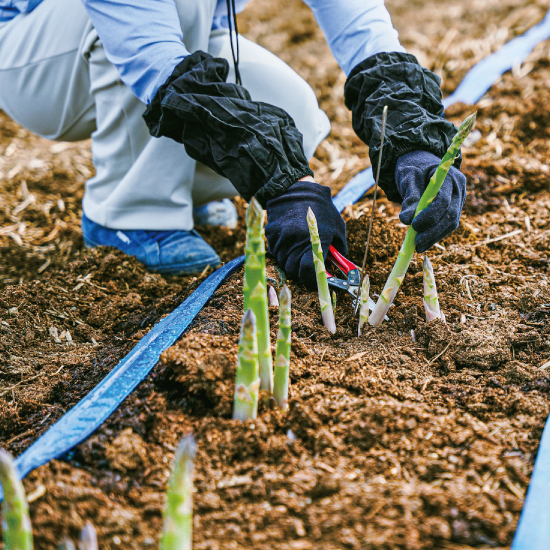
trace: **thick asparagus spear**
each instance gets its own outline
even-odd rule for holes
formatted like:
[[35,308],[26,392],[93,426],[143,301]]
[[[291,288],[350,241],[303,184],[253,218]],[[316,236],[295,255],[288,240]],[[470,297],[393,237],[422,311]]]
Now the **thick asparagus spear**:
[[426,314],[426,318],[428,322],[434,319],[438,319],[443,318],[439,303],[434,273],[433,268],[428,256],[425,255],[423,265],[423,274],[424,296],[423,302],[424,304]]
[[359,315],[358,336],[361,336],[362,326],[367,322],[369,315],[369,301],[370,281],[368,275],[365,275],[360,292],[360,296],[358,297],[360,310],[359,311]]
[[256,320],[252,309],[248,309],[243,318],[239,343],[238,360],[236,372],[236,386],[235,390],[233,418],[241,421],[256,418],[258,405],[258,395],[260,386],[258,352],[256,329]]
[[274,383],[274,390],[273,395],[276,402],[282,410],[288,410],[289,367],[290,363],[291,339],[291,294],[286,284],[282,289],[279,295],[279,323],[276,352]]
[[[410,226],[398,255],[396,262],[372,313],[369,318],[369,323],[373,326],[377,326],[382,323],[387,312],[392,303],[405,276],[415,250],[415,240],[417,232]],[[476,112],[464,120],[436,171],[432,177],[420,200],[416,209],[415,216],[431,204],[437,195],[459,151],[462,144],[474,126],[476,118]]]
[[193,503],[192,497],[193,489],[193,478],[194,460],[196,453],[196,444],[193,435],[187,435],[179,444],[175,454],[173,469],[168,484],[166,506],[164,515],[163,530],[160,546],[160,550],[192,550],[192,543]]
[[327,280],[326,272],[323,255],[316,218],[310,207],[307,214],[307,220],[309,228],[313,254],[313,258],[315,267],[319,298],[322,316],[324,325],[333,335],[336,331],[334,315],[329,288]]
[[260,368],[261,389],[271,394],[273,390],[273,370],[270,339],[269,314],[268,307],[265,262],[264,228],[263,224],[264,214],[260,205],[256,199],[252,197],[247,210],[246,219],[247,223],[246,254],[243,291],[244,295],[244,310],[253,309],[256,320],[259,362]]
[[3,514],[2,525],[5,550],[32,550],[33,546],[33,542],[32,529],[28,511],[28,506],[24,489],[16,469],[13,458],[7,451],[0,450],[0,481],[2,485],[4,495],[3,506]]

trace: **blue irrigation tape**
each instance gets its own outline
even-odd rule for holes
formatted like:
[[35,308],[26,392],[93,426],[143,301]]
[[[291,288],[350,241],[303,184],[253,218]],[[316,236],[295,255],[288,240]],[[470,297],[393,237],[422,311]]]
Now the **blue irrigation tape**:
[[[460,102],[471,105],[475,104],[504,73],[523,62],[529,55],[536,45],[550,38],[550,10],[541,22],[531,28],[522,35],[511,40],[497,51],[477,63],[466,75],[454,93],[443,100],[443,104],[445,108],[455,103]],[[550,540],[547,547],[550,548]]]
[[333,198],[333,202],[339,211],[342,212],[346,206],[356,203],[365,193],[369,189],[375,184],[372,168],[369,167],[353,177],[339,193]]
[[534,469],[530,481],[527,493],[512,545],[510,550],[548,550],[550,546],[550,425],[547,420],[540,443]]
[[[178,338],[188,327],[218,287],[232,272],[244,263],[244,255],[228,263],[209,276],[189,297],[168,316],[155,325],[119,363],[97,386],[15,460],[21,479],[31,471],[53,459],[60,457],[91,435],[115,410],[155,366],[162,352],[175,343]],[[0,489],[0,501],[4,495]]]

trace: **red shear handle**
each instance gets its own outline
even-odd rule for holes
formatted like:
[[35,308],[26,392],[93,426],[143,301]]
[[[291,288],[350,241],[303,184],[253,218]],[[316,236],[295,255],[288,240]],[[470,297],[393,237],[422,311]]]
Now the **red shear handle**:
[[330,244],[329,253],[327,259],[330,260],[346,275],[352,270],[357,269],[357,267],[354,263],[347,259],[341,254]]

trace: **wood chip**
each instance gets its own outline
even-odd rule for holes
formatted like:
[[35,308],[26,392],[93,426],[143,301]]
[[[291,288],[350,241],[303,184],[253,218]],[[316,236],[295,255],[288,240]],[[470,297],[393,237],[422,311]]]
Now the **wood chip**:
[[363,351],[365,352],[360,352],[346,359],[345,361],[348,362],[356,360],[362,357],[367,354],[367,351]]
[[522,229],[518,229],[498,237],[487,239],[479,243],[477,243],[470,246],[473,248],[500,241],[515,236],[523,232],[523,230]]
[[27,495],[27,503],[31,503],[37,500],[46,494],[46,487],[42,484],[40,484],[36,489]]

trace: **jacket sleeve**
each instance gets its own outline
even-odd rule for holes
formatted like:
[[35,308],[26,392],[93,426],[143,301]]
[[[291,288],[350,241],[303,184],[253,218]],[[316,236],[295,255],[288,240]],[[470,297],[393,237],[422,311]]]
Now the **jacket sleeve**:
[[[443,113],[442,96],[439,77],[429,70],[420,65],[413,55],[397,52],[377,54],[359,63],[349,75],[345,87],[345,104],[352,112],[352,121],[355,132],[369,147],[369,154],[374,173],[377,169],[380,145],[383,107],[388,105],[388,115],[383,157],[380,169],[380,185],[390,200],[401,202],[402,198],[397,189],[395,178],[395,167],[400,156],[415,151],[427,151],[442,159],[457,130],[453,124],[442,117]],[[462,158],[459,154],[454,165],[459,169]]]
[[326,38],[328,44],[335,58],[344,72],[348,75],[354,67],[367,58],[382,52],[405,52],[399,41],[397,32],[393,27],[390,16],[386,8],[383,0],[303,0],[311,9]]
[[117,68],[122,80],[143,103],[149,104],[159,88],[173,72],[176,66],[189,54],[184,44],[179,18],[174,0],[81,0],[102,43],[108,60]]

